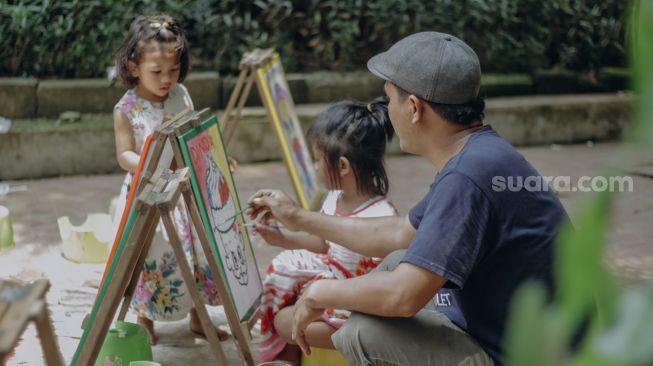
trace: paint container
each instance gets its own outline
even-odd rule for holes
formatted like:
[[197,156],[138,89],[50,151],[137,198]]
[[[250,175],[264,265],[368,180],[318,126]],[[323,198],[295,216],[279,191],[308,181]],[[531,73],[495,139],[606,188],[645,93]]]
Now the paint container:
[[4,206],[0,206],[0,250],[10,248],[14,246],[13,229],[9,209]]
[[[96,360],[95,366],[118,365],[128,365],[132,362],[137,361],[152,361],[152,353],[147,332],[143,327],[138,324],[120,321],[117,321],[114,329],[109,330]],[[153,365],[160,365],[156,363]]]

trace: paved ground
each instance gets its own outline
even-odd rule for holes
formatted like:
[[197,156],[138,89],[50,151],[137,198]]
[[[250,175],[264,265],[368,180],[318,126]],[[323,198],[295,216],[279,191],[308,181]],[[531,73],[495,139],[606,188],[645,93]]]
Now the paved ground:
[[[96,292],[103,265],[75,264],[61,257],[61,244],[56,221],[57,217],[67,215],[76,223],[80,223],[88,212],[107,212],[110,199],[118,193],[122,175],[80,176],[9,183],[27,185],[28,191],[0,197],[0,204],[8,207],[13,213],[16,247],[0,253],[0,276],[30,280],[42,277],[48,277],[53,284],[47,299],[52,311],[60,346],[66,360],[70,360],[81,334],[80,324],[84,314],[88,312]],[[627,172],[632,177],[633,191],[619,194],[614,210],[614,217],[607,234],[608,246],[606,261],[625,285],[632,285],[653,277],[653,224],[653,155],[651,150],[640,150],[630,160],[634,168]],[[571,182],[582,176],[597,176],[612,161],[620,145],[613,143],[524,148],[520,150],[544,176],[571,176]],[[405,214],[425,193],[434,175],[433,168],[422,158],[411,156],[392,156],[387,162],[391,185],[391,196],[401,213]],[[187,328],[187,320],[170,323],[157,323],[156,327],[161,339],[160,344],[154,347],[154,358],[165,365],[198,364],[210,363],[212,359],[205,342],[194,338]],[[241,166],[235,175],[241,199],[247,197],[258,188],[277,187],[291,192],[290,182],[284,166],[280,162]],[[41,365],[42,361],[34,330],[29,328],[9,365]],[[589,194],[580,192],[562,192],[559,197],[572,216]],[[278,251],[255,239],[254,245],[259,267],[263,270]],[[240,364],[238,355],[231,340],[222,342],[231,364]],[[226,324],[220,308],[213,308],[211,312],[216,323]]]

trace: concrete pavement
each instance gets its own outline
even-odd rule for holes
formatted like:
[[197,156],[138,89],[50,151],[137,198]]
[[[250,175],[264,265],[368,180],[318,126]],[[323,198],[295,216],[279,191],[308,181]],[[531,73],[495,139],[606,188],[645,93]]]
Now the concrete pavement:
[[[8,183],[26,185],[29,191],[0,197],[0,204],[8,207],[12,213],[16,244],[14,248],[0,252],[0,276],[29,280],[46,277],[53,283],[48,298],[62,352],[67,362],[71,359],[81,334],[80,324],[84,315],[89,311],[97,289],[103,265],[77,264],[68,261],[61,256],[61,243],[56,222],[57,217],[67,215],[77,224],[82,222],[86,214],[94,212],[107,212],[110,199],[118,194],[123,175],[77,176],[29,181],[16,181]],[[606,262],[625,285],[634,285],[653,276],[653,150],[639,149],[631,160],[634,168],[623,174],[631,178],[633,192],[618,193],[611,224],[608,228]],[[620,148],[619,143],[589,144],[534,147],[519,149],[544,176],[569,176],[572,183],[584,176],[593,177],[600,175]],[[390,195],[402,215],[426,193],[435,173],[431,165],[420,157],[402,155],[388,156],[387,164],[391,187]],[[165,365],[191,365],[212,363],[212,357],[205,341],[195,339],[188,329],[188,320],[155,324],[161,340],[153,350],[155,359]],[[234,177],[242,200],[260,188],[280,188],[292,194],[292,189],[285,167],[279,162],[240,166]],[[39,365],[43,363],[34,328],[30,326],[9,365]],[[262,274],[279,249],[267,246],[255,237],[253,243],[259,268]],[[572,217],[590,194],[578,191],[559,193],[560,198]],[[233,341],[229,340],[222,343],[231,364],[241,364]],[[226,324],[221,308],[211,308],[213,319],[218,324]],[[254,330],[254,345],[258,340],[258,331]]]

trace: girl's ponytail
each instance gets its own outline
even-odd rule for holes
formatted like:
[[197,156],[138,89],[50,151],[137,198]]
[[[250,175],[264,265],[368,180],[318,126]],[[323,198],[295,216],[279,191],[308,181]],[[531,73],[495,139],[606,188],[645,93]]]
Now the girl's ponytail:
[[346,157],[352,166],[356,179],[359,192],[380,195],[386,195],[389,187],[387,176],[383,162],[383,158],[387,143],[394,136],[394,131],[388,115],[388,102],[386,98],[378,98],[371,103],[366,104],[351,100],[347,100],[336,103],[320,114],[308,132],[308,138],[312,146],[321,153],[327,166],[331,189],[336,189],[340,187],[339,162],[340,157]]
[[383,128],[387,141],[391,141],[394,135],[394,129],[390,121],[388,110],[388,96],[384,96],[376,99],[367,105],[367,109],[371,114],[374,119],[378,122],[380,127]]

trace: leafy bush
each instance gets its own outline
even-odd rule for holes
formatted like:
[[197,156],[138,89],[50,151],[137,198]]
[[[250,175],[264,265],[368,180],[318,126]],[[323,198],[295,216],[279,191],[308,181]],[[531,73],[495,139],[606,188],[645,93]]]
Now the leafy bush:
[[423,30],[436,30],[451,33],[465,40],[478,52],[484,71],[509,72],[529,72],[535,69],[556,67],[577,70],[594,70],[604,66],[623,66],[625,62],[623,42],[626,1],[608,0],[601,2],[590,0],[379,0],[375,1],[353,0],[200,0],[194,1],[148,0],[128,1],[93,0],[89,1],[5,0],[0,5],[0,76],[77,77],[96,77],[104,75],[106,67],[112,64],[112,55],[125,33],[130,22],[136,14],[165,12],[177,17],[186,28],[191,45],[195,68],[234,72],[243,53],[254,47],[274,47],[282,53],[288,71],[335,70],[362,69],[368,58],[406,35]]

